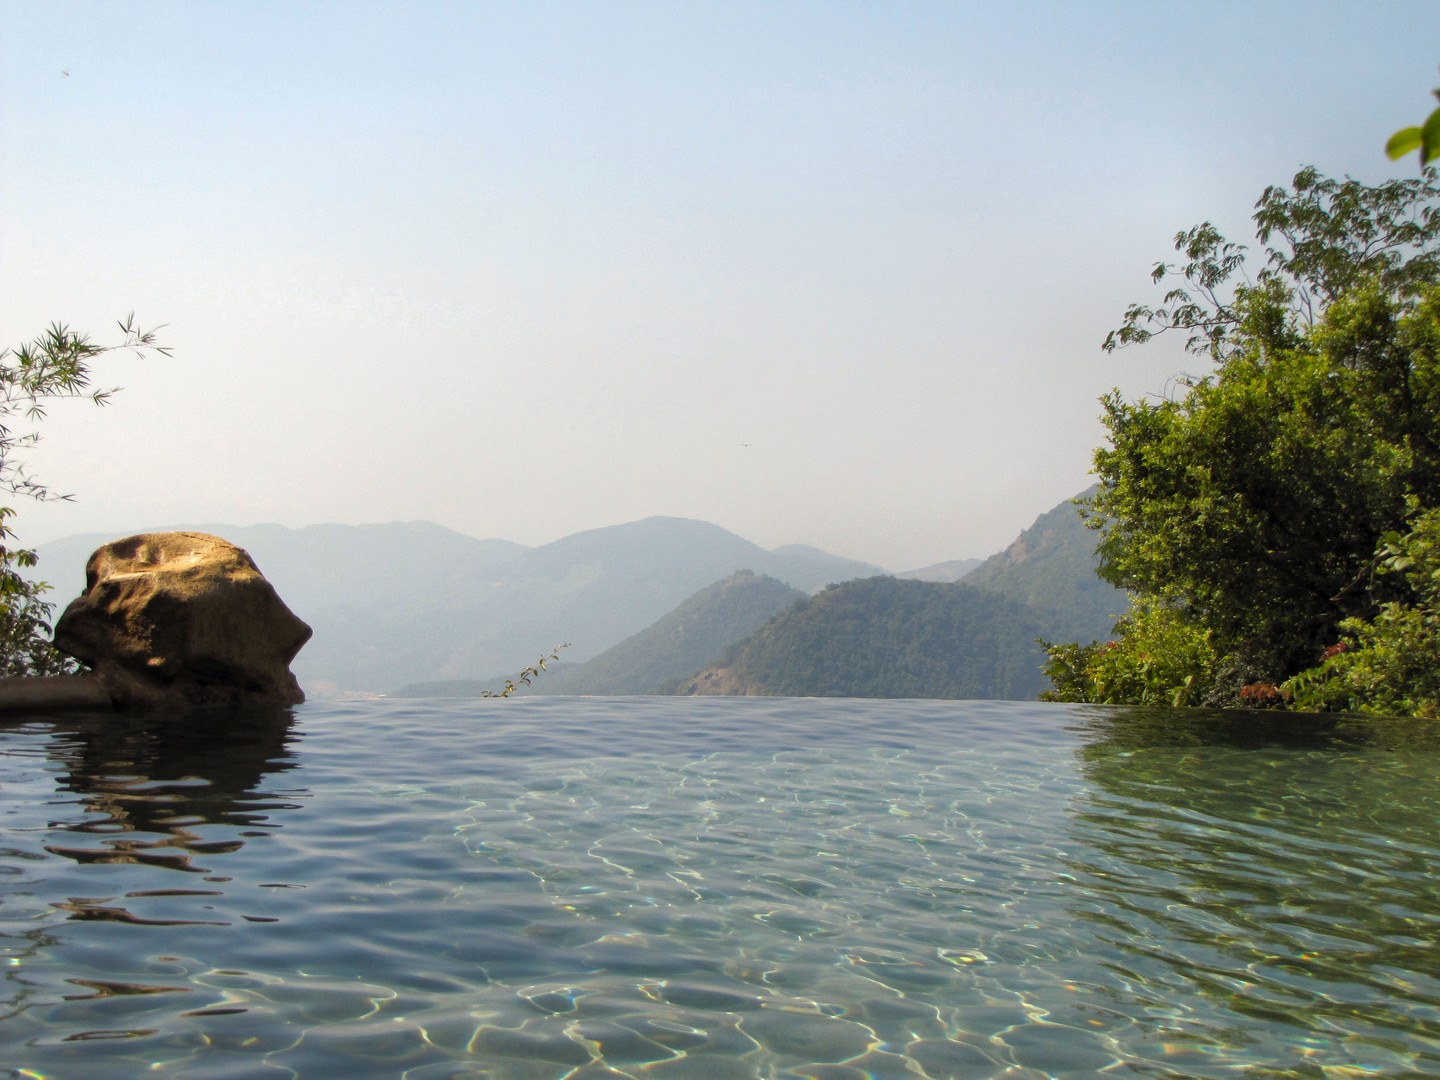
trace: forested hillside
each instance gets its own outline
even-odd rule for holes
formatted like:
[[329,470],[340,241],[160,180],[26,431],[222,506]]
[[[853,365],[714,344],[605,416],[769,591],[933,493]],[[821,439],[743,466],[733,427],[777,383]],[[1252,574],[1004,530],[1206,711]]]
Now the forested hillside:
[[669,692],[684,694],[1024,699],[1036,697],[1043,684],[1037,626],[1033,616],[1019,603],[966,585],[876,577],[837,584],[777,617],[702,674],[664,688]]
[[1002,595],[1030,607],[1046,640],[1080,641],[1107,640],[1118,617],[1128,609],[1129,599],[1125,593],[1097,575],[1099,534],[1085,525],[1078,505],[1094,497],[1095,487],[1045,512],[1008,547],[965,576],[966,584]]

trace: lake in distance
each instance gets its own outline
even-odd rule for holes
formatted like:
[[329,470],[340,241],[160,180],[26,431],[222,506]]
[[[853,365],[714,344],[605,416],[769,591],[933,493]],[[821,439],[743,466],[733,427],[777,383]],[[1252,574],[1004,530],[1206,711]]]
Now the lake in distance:
[[311,703],[291,709],[162,716],[15,717],[0,724],[0,1078],[386,1079],[696,1078],[1395,1077],[1440,1075],[1440,728],[1431,723],[1015,703],[822,699],[547,698]]

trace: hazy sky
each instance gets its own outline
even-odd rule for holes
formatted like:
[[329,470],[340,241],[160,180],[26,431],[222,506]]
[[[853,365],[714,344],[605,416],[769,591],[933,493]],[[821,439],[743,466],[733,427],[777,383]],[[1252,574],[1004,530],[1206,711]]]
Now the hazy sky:
[[76,502],[19,508],[20,540],[201,522],[304,524],[429,519],[466,533],[538,544],[584,529],[660,514],[708,519],[767,547],[802,542],[898,570],[997,551],[1045,509],[1086,487],[1102,392],[1151,393],[1192,361],[1162,344],[1106,356],[1097,346],[1131,301],[1153,298],[1148,272],[1179,230],[1207,219],[1245,240],[1254,199],[1307,164],[1370,181],[1417,170],[1384,158],[1384,139],[1430,111],[1440,55],[1440,2],[791,3],[91,2],[0,0],[0,343],[20,343],[58,319],[108,341],[116,317],[161,324],[174,359],[104,358],[97,381],[125,388],[108,409],[61,402],[44,423],[32,471]]

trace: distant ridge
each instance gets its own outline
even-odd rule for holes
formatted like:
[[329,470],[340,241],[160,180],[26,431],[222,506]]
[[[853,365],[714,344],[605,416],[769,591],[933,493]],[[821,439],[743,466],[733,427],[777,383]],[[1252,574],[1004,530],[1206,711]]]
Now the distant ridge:
[[961,580],[983,564],[984,560],[976,558],[968,558],[948,561],[919,569],[904,572],[894,575],[898,578],[937,582],[955,582]]
[[[675,680],[664,688],[671,693],[1029,698],[1044,688],[1043,654],[1033,639],[1040,637],[1056,641],[1104,639],[1128,602],[1127,595],[1097,577],[1096,533],[1086,527],[1076,504],[1093,493],[1093,488],[1043,514],[1006,549],[977,566],[978,560],[955,560],[887,579],[853,580],[824,591],[776,617],[750,637],[726,651],[697,676]],[[962,583],[944,579],[957,574]]]
[[1023,605],[963,584],[927,582],[884,576],[834,585],[777,616],[700,675],[668,685],[666,691],[681,694],[1021,699],[1035,697],[1043,685],[1035,619]]
[[[565,660],[581,663],[656,622],[697,591],[743,568],[809,592],[833,582],[883,572],[870,564],[795,546],[772,553],[712,523],[672,517],[654,517],[631,523],[584,531],[535,548],[503,540],[478,540],[428,522],[376,525],[319,525],[297,530],[275,525],[241,527],[217,524],[182,526],[218,534],[246,548],[289,606],[316,631],[292,666],[308,694],[321,697],[344,693],[383,693],[407,683],[451,679],[484,679],[498,672],[516,672],[559,643],[572,642]],[[38,574],[56,586],[56,598],[62,605],[82,590],[84,563],[96,546],[117,536],[89,534],[40,545]]]
[[[1095,533],[1086,529],[1071,499],[1037,518],[1012,544],[980,565],[961,559],[884,578],[881,568],[796,544],[767,551],[712,523],[665,516],[581,532],[535,548],[500,539],[478,540],[429,522],[307,527],[196,525],[246,547],[292,609],[316,630],[293,667],[311,696],[389,692],[470,696],[492,690],[563,641],[572,645],[525,693],[629,694],[649,692],[706,671],[693,692],[1014,696],[1038,679],[1039,655],[1028,650],[1035,635],[1058,641],[1104,639],[1128,602],[1125,594],[1096,577]],[[90,533],[40,545],[38,574],[56,586],[55,600],[62,605],[82,589],[84,563],[96,546],[117,536]],[[774,645],[778,623],[786,623],[791,658],[785,666],[761,657]],[[1005,646],[958,646],[976,626],[985,626]],[[977,590],[1006,604],[934,593],[923,597],[913,588]],[[857,624],[841,632],[823,625],[842,614]],[[1014,658],[1024,653],[1028,675],[1015,675]],[[856,620],[877,620],[884,630],[862,629]],[[822,588],[824,601],[799,602]],[[889,580],[896,588],[866,584],[867,579]],[[1015,628],[1030,636],[1016,645]]]
[[[762,626],[770,617],[807,599],[808,594],[767,576],[742,570],[699,591],[652,625],[621,642],[583,664],[552,663],[528,685],[520,688],[518,694],[624,695],[653,693],[664,682],[697,673],[712,659]],[[448,696],[471,697],[498,690],[511,675],[476,681],[411,684],[392,692],[394,697]]]

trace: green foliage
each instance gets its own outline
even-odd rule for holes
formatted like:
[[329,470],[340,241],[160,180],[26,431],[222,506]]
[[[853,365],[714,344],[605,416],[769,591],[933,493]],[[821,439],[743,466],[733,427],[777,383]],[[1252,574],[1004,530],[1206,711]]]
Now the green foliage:
[[1399,575],[1409,587],[1410,599],[1386,602],[1372,619],[1353,617],[1339,624],[1345,638],[1324,652],[1321,664],[1295,676],[1286,685],[1298,707],[1315,710],[1335,710],[1384,715],[1414,715],[1440,719],[1440,508],[1417,512],[1408,533],[1389,532],[1381,539],[1374,568],[1376,575]]
[[1091,504],[1092,526],[1101,528],[1100,575],[1137,597],[1137,612],[1119,625],[1115,646],[1049,646],[1055,694],[1069,700],[1279,704],[1285,695],[1276,685],[1311,666],[1349,620],[1370,620],[1388,604],[1412,604],[1414,585],[1396,575],[1375,575],[1377,542],[1404,528],[1415,507],[1440,506],[1440,220],[1433,178],[1368,187],[1326,180],[1305,169],[1291,191],[1269,188],[1254,215],[1268,261],[1253,283],[1227,284],[1243,270],[1243,253],[1205,225],[1182,235],[1178,245],[1192,257],[1184,275],[1194,288],[1172,291],[1162,309],[1132,307],[1105,347],[1141,341],[1169,329],[1187,329],[1191,351],[1207,353],[1217,364],[1209,376],[1182,380],[1178,396],[1130,402],[1113,392],[1102,400],[1109,443],[1095,452],[1100,486]]
[[1182,266],[1158,262],[1150,275],[1156,283],[1179,277],[1184,281],[1168,291],[1159,306],[1133,304],[1126,310],[1122,326],[1108,334],[1102,346],[1106,352],[1173,330],[1187,332],[1186,350],[1222,361],[1246,347],[1242,329],[1263,330],[1272,341],[1294,341],[1339,296],[1362,282],[1375,282],[1382,293],[1404,300],[1439,276],[1440,192],[1433,172],[1413,180],[1394,180],[1372,187],[1354,180],[1336,181],[1306,167],[1294,176],[1292,189],[1270,185],[1257,202],[1253,220],[1266,262],[1251,281],[1246,274],[1246,246],[1228,241],[1209,221],[1177,234],[1174,246],[1187,260]]
[[[71,673],[79,669],[76,662],[55,650],[51,644],[53,606],[41,599],[49,587],[46,583],[30,581],[20,575],[19,570],[36,566],[36,554],[30,550],[12,548],[0,542],[0,677],[43,676]],[[0,506],[0,541],[7,540],[13,535],[6,523],[15,512],[9,508]]]
[[1142,600],[1116,623],[1114,640],[1083,645],[1043,643],[1049,657],[1044,669],[1054,688],[1041,695],[1042,700],[1175,706],[1198,705],[1201,692],[1213,681],[1219,661],[1211,640],[1211,633],[1153,596]]
[[[1433,161],[1440,159],[1440,108],[1436,108],[1421,125],[1404,128],[1394,133],[1387,142],[1385,150],[1391,159],[1396,160],[1418,150],[1422,170]],[[1436,89],[1433,94],[1440,100],[1440,89]]]
[[1440,289],[1410,312],[1368,286],[1334,304],[1315,331],[1293,344],[1255,336],[1211,378],[1196,383],[1181,400],[1129,403],[1112,394],[1103,401],[1110,445],[1095,454],[1102,485],[1092,506],[1109,525],[1100,546],[1102,575],[1118,586],[1160,599],[1214,631],[1218,645],[1247,662],[1255,678],[1281,679],[1309,663],[1334,637],[1339,620],[1364,613],[1378,597],[1353,584],[1371,563],[1377,538],[1404,522],[1406,495],[1440,499]]
[[[42,420],[50,400],[82,397],[102,406],[115,390],[91,388],[89,363],[104,353],[118,349],[169,355],[169,349],[156,344],[156,330],[140,331],[132,315],[118,324],[122,339],[115,344],[102,346],[60,324],[53,324],[38,338],[17,348],[0,351],[0,490],[40,501],[71,498],[54,493],[28,473],[18,454],[40,440],[38,431],[17,431],[17,424]],[[14,547],[9,520],[15,514],[14,508],[0,506],[0,676],[61,674],[75,670],[74,662],[55,651],[49,641],[53,607],[42,598],[49,586],[28,580],[18,571],[34,567],[37,559],[33,550]]]

